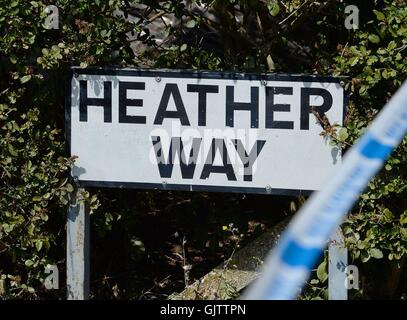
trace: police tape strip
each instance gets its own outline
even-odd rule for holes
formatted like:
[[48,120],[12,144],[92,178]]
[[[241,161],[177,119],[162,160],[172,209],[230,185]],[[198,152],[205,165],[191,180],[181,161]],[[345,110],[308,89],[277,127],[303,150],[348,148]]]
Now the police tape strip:
[[244,293],[242,298],[248,300],[258,299],[275,300],[294,299],[309,276],[311,270],[320,256],[329,238],[340,224],[370,180],[381,168],[393,149],[400,143],[407,131],[407,80],[387,104],[373,122],[364,135],[345,155],[341,167],[322,190],[312,195],[293,219],[282,236],[278,245],[266,259],[263,266],[263,271],[259,279]]

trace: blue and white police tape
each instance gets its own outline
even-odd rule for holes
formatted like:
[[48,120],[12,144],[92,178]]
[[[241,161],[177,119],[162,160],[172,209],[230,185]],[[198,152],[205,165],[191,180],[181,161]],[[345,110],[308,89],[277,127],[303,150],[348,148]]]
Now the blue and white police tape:
[[407,80],[378,115],[362,138],[345,155],[341,167],[321,191],[314,193],[292,220],[282,236],[278,245],[266,259],[263,266],[263,271],[259,278],[243,295],[243,299],[250,300],[255,299],[274,300],[293,299],[298,295],[302,286],[309,276],[311,270],[320,256],[329,238],[340,224],[370,180],[380,169],[394,148],[400,143],[407,131]]

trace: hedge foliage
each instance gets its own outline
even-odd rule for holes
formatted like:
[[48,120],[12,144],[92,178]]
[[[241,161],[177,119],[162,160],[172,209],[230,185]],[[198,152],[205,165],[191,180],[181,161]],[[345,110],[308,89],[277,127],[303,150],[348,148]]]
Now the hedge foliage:
[[[44,268],[48,263],[57,264],[64,270],[65,230],[65,216],[70,193],[73,189],[68,173],[75,159],[65,157],[64,112],[65,79],[69,66],[118,66],[184,68],[233,71],[329,74],[342,77],[350,99],[345,128],[324,133],[346,150],[364,131],[368,124],[407,77],[407,8],[403,0],[342,1],[254,0],[153,1],[149,0],[64,0],[46,1],[0,0],[0,297],[9,299],[24,298],[64,297],[64,291],[46,291],[43,286]],[[381,280],[389,284],[384,293],[379,289],[359,293],[363,298],[381,294],[401,298],[407,291],[401,284],[405,273],[405,259],[407,251],[407,141],[405,138],[383,170],[371,183],[343,226],[344,231],[355,263],[373,268],[374,261],[380,259],[385,272],[379,272]],[[95,214],[92,218],[96,234],[106,234],[123,217],[129,216],[128,208],[104,190],[94,190],[83,195]],[[345,6],[354,3],[360,10],[360,27],[354,31],[344,28]],[[59,30],[45,29],[46,6],[52,4],[59,8]],[[309,288],[311,296],[322,296],[326,285],[323,264]],[[138,197],[143,206],[156,207],[157,199],[147,193]],[[204,15],[192,8],[195,4],[207,9],[209,14]]]

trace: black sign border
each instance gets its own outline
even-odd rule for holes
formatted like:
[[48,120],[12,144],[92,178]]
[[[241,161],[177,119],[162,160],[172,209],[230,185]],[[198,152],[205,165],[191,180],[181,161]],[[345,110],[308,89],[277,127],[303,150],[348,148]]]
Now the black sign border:
[[[78,67],[71,67],[68,72],[66,87],[65,106],[65,114],[66,154],[71,158],[71,83],[73,77],[81,74],[94,75],[121,76],[156,77],[164,78],[169,77],[173,78],[210,79],[256,80],[271,81],[310,82],[314,82],[337,83],[341,86],[341,78],[331,76],[309,75],[300,74],[258,73],[222,72],[218,71],[200,71],[184,69],[140,69],[101,67],[82,68]],[[215,186],[183,184],[152,183],[99,181],[74,179],[78,177],[72,177],[79,188],[80,187],[117,188],[122,189],[126,188],[137,189],[183,191],[216,192],[224,192],[254,194],[267,194],[292,196],[309,195],[316,190],[293,189],[245,187]],[[348,97],[344,89],[343,121],[345,119],[347,111]]]

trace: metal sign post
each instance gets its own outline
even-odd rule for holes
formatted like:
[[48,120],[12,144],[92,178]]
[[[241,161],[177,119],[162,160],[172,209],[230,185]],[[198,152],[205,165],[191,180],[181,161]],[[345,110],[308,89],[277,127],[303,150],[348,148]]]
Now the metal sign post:
[[338,229],[331,238],[329,242],[328,251],[328,294],[329,300],[347,300],[348,296],[346,284],[347,279],[346,268],[348,266],[348,262],[347,249],[345,245],[343,236],[342,232],[339,227]]
[[78,201],[85,189],[79,188],[74,191],[68,211],[67,216],[67,272],[67,300],[85,300],[89,299],[89,217],[89,213],[87,212],[85,204]]

